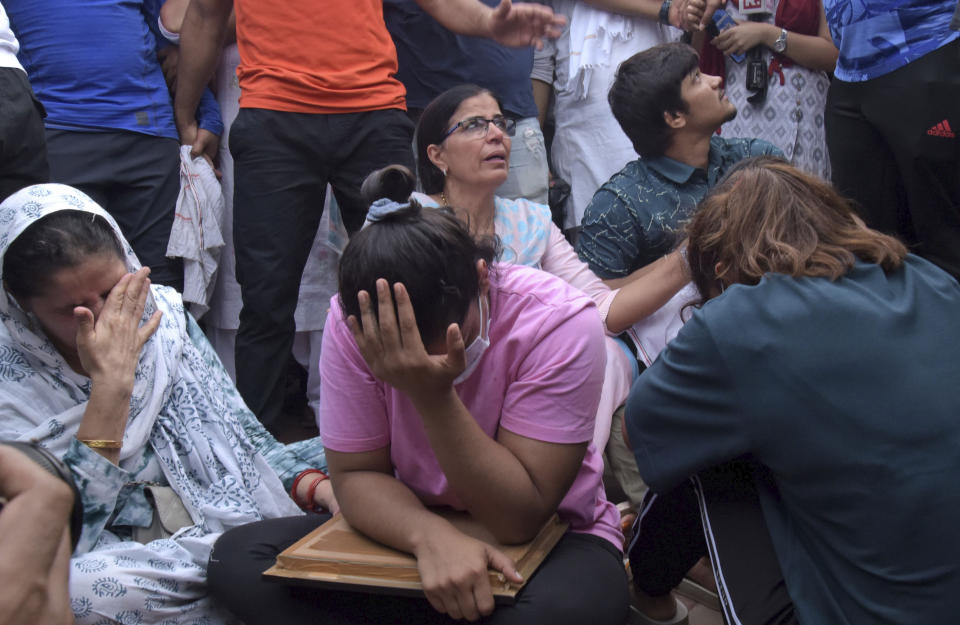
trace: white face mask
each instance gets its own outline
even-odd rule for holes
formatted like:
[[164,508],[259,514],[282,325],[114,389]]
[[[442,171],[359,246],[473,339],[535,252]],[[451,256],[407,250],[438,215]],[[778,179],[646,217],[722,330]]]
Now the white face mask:
[[454,385],[460,384],[468,378],[476,368],[483,354],[490,345],[489,334],[490,317],[489,314],[489,299],[488,302],[488,313],[484,322],[482,300],[482,296],[478,296],[478,305],[480,316],[480,331],[478,335],[470,345],[465,350],[465,358],[466,366],[464,370],[454,381]]

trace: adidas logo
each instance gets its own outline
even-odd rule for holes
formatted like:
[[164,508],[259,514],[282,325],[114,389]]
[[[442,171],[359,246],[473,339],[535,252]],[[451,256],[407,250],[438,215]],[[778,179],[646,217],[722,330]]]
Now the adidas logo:
[[948,120],[946,119],[927,130],[927,135],[948,138],[955,138],[956,136],[950,127]]

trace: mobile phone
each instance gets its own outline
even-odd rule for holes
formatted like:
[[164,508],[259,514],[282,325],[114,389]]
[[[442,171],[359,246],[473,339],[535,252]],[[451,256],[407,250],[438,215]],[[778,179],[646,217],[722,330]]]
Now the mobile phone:
[[[716,10],[713,16],[713,21],[719,31],[721,32],[737,25],[737,24],[725,9],[721,8]],[[736,63],[742,63],[745,58],[745,54],[741,53],[739,54],[731,54],[729,55]]]

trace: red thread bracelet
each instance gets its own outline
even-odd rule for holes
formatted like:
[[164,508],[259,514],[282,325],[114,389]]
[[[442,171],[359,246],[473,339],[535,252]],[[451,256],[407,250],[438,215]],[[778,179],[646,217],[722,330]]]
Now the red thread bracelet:
[[[316,506],[313,500],[317,485],[329,477],[324,471],[317,469],[307,469],[298,474],[295,479],[291,488],[290,495],[294,502],[302,509],[311,511],[315,510]],[[307,504],[302,503],[297,496],[298,486],[304,477],[312,474],[318,474],[322,477],[315,482],[308,490]]]

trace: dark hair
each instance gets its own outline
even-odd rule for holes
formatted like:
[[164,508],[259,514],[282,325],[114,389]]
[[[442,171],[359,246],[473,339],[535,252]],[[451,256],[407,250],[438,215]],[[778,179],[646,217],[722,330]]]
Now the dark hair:
[[400,203],[406,203],[415,189],[416,183],[414,175],[406,166],[399,164],[393,164],[374,171],[365,178],[361,186],[361,197],[364,202],[371,204],[380,199],[388,199]]
[[831,185],[792,166],[783,159],[765,156],[741,161],[708,193],[688,226],[689,239],[687,253],[693,281],[705,299],[733,283],[757,284],[764,274],[774,272],[796,277],[812,276],[836,279],[847,273],[858,259],[880,265],[888,272],[899,268],[908,250],[898,239],[868,228],[855,213],[850,202],[838,194]]
[[451,118],[463,101],[481,94],[487,94],[494,98],[502,108],[499,98],[489,90],[473,84],[463,84],[447,90],[432,100],[423,111],[418,122],[415,135],[418,176],[423,192],[427,194],[435,194],[441,192],[444,186],[444,174],[430,160],[427,153],[428,146],[441,143],[450,125]]
[[112,254],[123,260],[123,250],[110,225],[102,216],[70,209],[53,213],[39,219],[28,227],[9,245],[3,260],[3,278],[8,292],[19,298],[26,298],[41,295],[47,286],[49,277],[59,270],[77,266],[89,257],[104,254]]
[[375,313],[377,309],[376,281],[382,277],[391,285],[401,281],[409,294],[422,340],[427,344],[445,336],[448,325],[463,322],[469,305],[479,294],[479,281],[476,268],[477,261],[483,258],[490,266],[499,253],[499,241],[493,237],[475,238],[470,234],[469,225],[447,208],[423,208],[413,200],[410,206],[391,213],[370,224],[351,238],[341,258],[339,266],[339,298],[345,314],[361,319],[357,295],[362,290],[369,292]]
[[644,157],[650,158],[662,155],[669,145],[671,130],[664,118],[665,111],[674,114],[688,111],[682,98],[681,87],[683,79],[698,68],[698,56],[694,49],[686,44],[675,42],[657,45],[634,55],[620,64],[608,95],[608,100],[614,116],[633,145],[636,152]]

